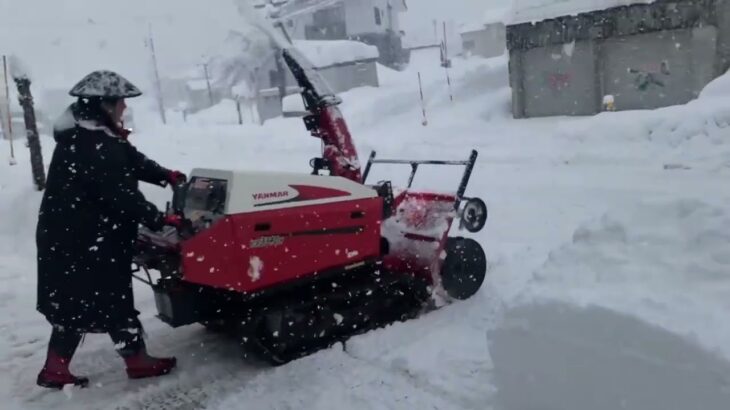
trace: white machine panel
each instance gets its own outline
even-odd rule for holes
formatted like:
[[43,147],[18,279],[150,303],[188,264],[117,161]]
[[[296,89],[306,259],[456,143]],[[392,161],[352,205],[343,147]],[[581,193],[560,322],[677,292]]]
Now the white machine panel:
[[294,173],[238,171],[225,171],[206,169],[194,169],[191,175],[192,178],[198,177],[228,180],[228,189],[224,212],[229,215],[243,213],[278,209],[296,206],[305,206],[378,197],[377,192],[373,189],[341,177],[311,175]]

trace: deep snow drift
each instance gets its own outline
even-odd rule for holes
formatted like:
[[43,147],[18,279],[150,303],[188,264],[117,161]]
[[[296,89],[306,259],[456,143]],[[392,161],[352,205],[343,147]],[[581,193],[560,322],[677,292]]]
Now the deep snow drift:
[[[726,395],[730,334],[722,316],[728,310],[730,206],[730,128],[730,101],[722,90],[727,81],[716,81],[701,99],[685,106],[642,112],[606,113],[590,118],[511,119],[506,59],[453,61],[453,104],[436,51],[415,52],[411,68],[401,73],[381,69],[382,88],[361,88],[343,94],[343,108],[362,159],[374,148],[380,157],[463,159],[473,147],[481,153],[468,194],[483,197],[491,208],[486,230],[474,236],[486,248],[491,267],[483,290],[471,300],[456,304],[416,321],[398,324],[353,339],[345,344],[272,370],[242,359],[236,345],[195,325],[172,330],[157,319],[150,289],[135,284],[136,301],[149,337],[150,351],[177,355],[181,366],[172,375],[154,380],[128,381],[107,336],[87,336],[71,368],[92,378],[90,389],[50,393],[33,384],[43,360],[50,328],[34,310],[35,296],[34,227],[40,195],[32,191],[27,150],[18,141],[18,166],[7,166],[8,144],[0,145],[0,309],[0,397],[5,408],[180,409],[280,408],[353,409],[524,409],[525,401],[515,401],[515,387],[530,373],[550,380],[526,386],[540,408],[584,409],[589,397],[574,392],[577,383],[611,401],[622,395],[626,408],[652,399],[624,382],[641,379],[615,380],[626,373],[652,375],[673,372],[650,382],[668,398],[703,393],[696,408],[710,408]],[[215,123],[208,118],[171,118],[169,126],[158,125],[155,112],[135,111],[141,132],[131,137],[140,149],[166,166],[186,170],[196,166],[308,172],[308,160],[319,153],[319,141],[308,136],[300,119],[278,119],[259,126]],[[415,181],[415,187],[455,191],[460,171],[424,168]],[[388,178],[402,185],[410,173],[407,167],[376,167],[372,180]],[[423,75],[429,125],[422,127],[417,72]],[[170,196],[166,190],[145,186],[144,192],[161,207]],[[52,139],[42,138],[46,162],[51,158]],[[568,307],[533,310],[534,303],[551,306],[556,302]],[[509,349],[523,330],[527,335],[520,346]],[[559,361],[567,351],[576,353],[574,362]],[[530,325],[521,331],[514,320]]]

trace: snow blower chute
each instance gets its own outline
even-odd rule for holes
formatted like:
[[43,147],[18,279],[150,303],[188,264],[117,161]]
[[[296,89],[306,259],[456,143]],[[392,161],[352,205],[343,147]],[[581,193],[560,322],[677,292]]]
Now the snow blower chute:
[[[477,156],[474,150],[464,161],[418,161],[378,159],[373,151],[362,171],[351,135],[337,105],[341,102],[295,48],[283,49],[283,57],[299,84],[308,114],[304,119],[306,129],[323,142],[322,157],[311,160],[312,174],[267,173],[247,171],[195,169],[186,183],[175,187],[169,211],[184,216],[188,223],[184,229],[140,233],[135,263],[147,277],[134,276],[153,287],[160,319],[174,327],[197,323],[231,334],[249,351],[277,366],[372,329],[416,317],[443,304],[472,297],[482,285],[488,267],[482,247],[472,239],[448,236],[454,219],[460,219],[460,227],[474,233],[483,229],[488,214],[482,199],[464,197]],[[454,194],[413,191],[411,184],[420,165],[464,166],[464,174]],[[408,188],[394,189],[390,182],[366,183],[372,167],[382,163],[403,164],[412,168]],[[150,269],[161,273],[157,280],[151,280]]]

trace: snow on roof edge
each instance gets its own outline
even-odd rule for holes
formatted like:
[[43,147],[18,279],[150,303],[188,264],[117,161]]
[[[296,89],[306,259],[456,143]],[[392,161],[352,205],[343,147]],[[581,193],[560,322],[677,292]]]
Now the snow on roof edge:
[[358,41],[346,40],[294,40],[294,45],[316,68],[322,68],[340,64],[358,61],[378,59],[380,55],[377,47],[366,44]]
[[606,10],[612,8],[637,4],[651,4],[657,0],[514,0],[512,9],[507,19],[506,23],[512,25],[516,24],[533,23],[566,16],[575,16],[583,13]]

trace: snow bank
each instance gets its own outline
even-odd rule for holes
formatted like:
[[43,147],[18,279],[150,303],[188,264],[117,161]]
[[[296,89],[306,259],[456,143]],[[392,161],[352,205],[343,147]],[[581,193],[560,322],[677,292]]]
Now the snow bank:
[[715,79],[706,85],[700,93],[699,97],[700,99],[713,98],[730,98],[730,71],[729,71]]
[[713,198],[720,206],[694,199],[644,200],[635,205],[613,210],[577,228],[571,242],[551,252],[543,266],[533,274],[533,280],[520,300],[555,300],[568,301],[579,306],[596,305],[641,318],[647,322],[692,339],[709,350],[715,350],[730,358],[730,329],[727,325],[727,313],[730,308],[730,301],[727,296],[730,289],[730,193],[715,192]]
[[513,6],[511,15],[509,19],[511,24],[517,24],[531,22],[536,22],[544,20],[563,16],[572,15],[593,11],[634,4],[646,4],[654,2],[656,0],[513,0]]
[[322,41],[314,40],[294,40],[295,47],[307,57],[315,67],[321,68],[339,64],[379,58],[379,52],[377,47],[368,45],[362,42],[345,40]]

